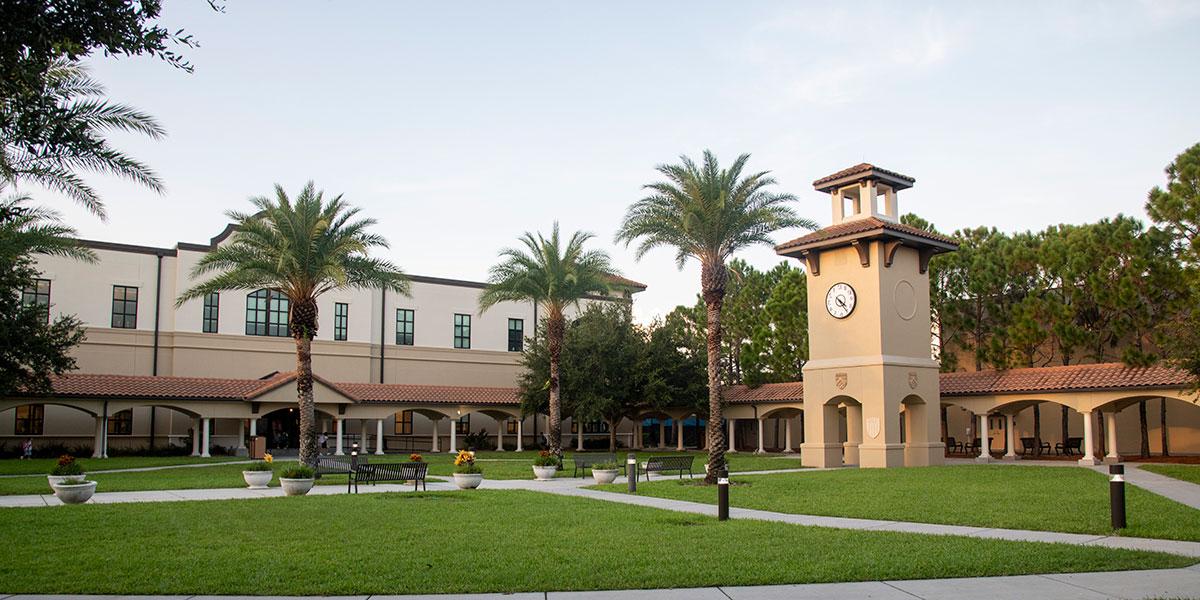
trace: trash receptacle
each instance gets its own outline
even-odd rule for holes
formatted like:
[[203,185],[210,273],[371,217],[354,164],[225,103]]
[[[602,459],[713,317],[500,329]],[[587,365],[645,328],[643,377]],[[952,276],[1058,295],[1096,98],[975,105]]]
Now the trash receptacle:
[[266,447],[266,441],[264,436],[255,436],[250,439],[249,454],[250,458],[253,459],[260,460],[264,458]]

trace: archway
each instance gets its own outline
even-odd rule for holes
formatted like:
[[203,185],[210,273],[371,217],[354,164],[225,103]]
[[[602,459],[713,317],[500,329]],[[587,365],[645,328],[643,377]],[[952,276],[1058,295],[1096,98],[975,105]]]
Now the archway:
[[[284,455],[294,454],[298,452],[300,439],[299,424],[299,413],[297,407],[288,407],[274,410],[258,416],[256,420],[256,435],[266,438],[266,446],[269,452]],[[315,410],[316,421],[319,425],[321,418],[332,418],[330,414],[321,410]],[[319,440],[323,432],[318,425],[317,434]],[[324,450],[328,450],[328,441],[326,446]]]
[[[64,450],[79,454],[90,452],[97,456],[94,450],[103,444],[100,414],[92,410],[86,405],[52,399],[38,402],[31,402],[26,400],[0,402],[0,417],[13,424],[11,433],[0,437],[0,442],[15,449],[19,454],[25,440],[30,440],[31,451],[37,456],[45,452],[56,454]],[[87,428],[94,430],[93,439],[79,446],[70,432]],[[54,410],[59,408],[65,408],[71,410]]]

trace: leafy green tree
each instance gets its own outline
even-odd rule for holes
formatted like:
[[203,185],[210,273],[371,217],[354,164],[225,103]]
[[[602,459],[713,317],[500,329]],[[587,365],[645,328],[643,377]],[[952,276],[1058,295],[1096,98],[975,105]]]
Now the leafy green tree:
[[772,382],[796,381],[802,379],[802,369],[808,358],[808,315],[806,274],[801,270],[784,263],[772,271],[782,273],[772,288],[760,312],[765,318],[755,329],[744,353],[744,384],[755,386]]
[[615,274],[607,253],[597,250],[586,250],[583,245],[594,236],[584,232],[575,232],[565,244],[560,236],[559,227],[556,221],[549,238],[527,232],[519,238],[523,248],[505,248],[500,253],[501,261],[491,268],[487,286],[480,298],[481,312],[503,301],[532,302],[540,306],[545,317],[544,329],[547,341],[548,371],[545,383],[548,399],[550,451],[561,456],[561,381],[560,366],[567,320],[565,313],[568,307],[579,306],[580,301],[591,294],[608,294],[610,277]]
[[638,373],[644,378],[643,391],[646,407],[662,410],[670,408],[689,408],[702,415],[707,414],[706,357],[702,341],[704,336],[691,330],[692,325],[673,312],[660,322],[652,323],[646,336],[646,347]]
[[104,88],[89,76],[83,67],[65,60],[58,60],[51,64],[44,76],[43,93],[53,102],[45,114],[16,113],[21,107],[8,103],[0,103],[0,119],[5,123],[39,119],[44,135],[32,138],[13,135],[6,128],[0,152],[0,177],[15,184],[33,183],[62,193],[102,218],[106,217],[104,207],[97,192],[83,180],[79,172],[88,171],[124,177],[158,192],[165,190],[162,182],[149,167],[112,147],[105,136],[114,131],[137,133],[157,140],[165,135],[163,128],[152,117],[133,108],[104,101]]
[[738,250],[758,244],[772,244],[772,232],[791,227],[817,228],[814,223],[798,217],[786,203],[795,199],[792,195],[768,190],[776,182],[766,171],[742,175],[750,155],[742,154],[727,168],[723,169],[711,151],[705,151],[702,164],[698,165],[685,155],[679,165],[658,165],[657,170],[666,180],[645,185],[650,194],[630,207],[616,236],[617,241],[628,245],[638,240],[636,254],[639,259],[655,247],[669,247],[675,250],[677,264],[681,269],[688,259],[698,260],[701,268],[701,294],[706,310],[706,349],[708,365],[709,413],[707,436],[709,454],[707,483],[715,483],[717,475],[725,466],[720,377],[722,334],[722,309],[729,277],[726,263]]
[[180,294],[175,305],[216,292],[228,290],[254,291],[266,288],[283,292],[289,300],[289,331],[295,342],[297,361],[297,388],[299,412],[300,460],[314,465],[317,454],[315,413],[311,353],[311,342],[318,329],[318,297],[329,291],[348,288],[384,288],[408,295],[409,282],[406,276],[390,262],[368,256],[371,248],[387,248],[385,238],[367,231],[376,221],[358,217],[360,210],[345,203],[340,195],[328,200],[310,181],[293,200],[280,185],[276,185],[274,197],[255,197],[250,200],[256,210],[253,214],[231,211],[225,213],[238,227],[229,241],[203,256],[191,272],[192,279],[203,280]]
[[571,323],[566,336],[565,371],[572,383],[567,410],[575,417],[578,427],[585,421],[603,420],[608,426],[610,451],[616,451],[616,430],[622,419],[634,417],[644,401],[645,373],[638,368],[644,363],[646,344],[644,332],[635,326],[627,304],[597,304],[588,306],[580,316]]
[[36,255],[62,256],[90,262],[95,260],[93,253],[74,242],[75,231],[61,222],[57,214],[47,209],[31,206],[29,197],[17,195],[0,200],[0,397],[9,395],[18,390],[28,392],[49,392],[51,388],[50,376],[63,374],[75,368],[75,360],[70,353],[85,338],[81,322],[74,316],[60,316],[53,321],[49,320],[50,306],[26,302],[20,292],[35,286],[38,275],[35,262]]

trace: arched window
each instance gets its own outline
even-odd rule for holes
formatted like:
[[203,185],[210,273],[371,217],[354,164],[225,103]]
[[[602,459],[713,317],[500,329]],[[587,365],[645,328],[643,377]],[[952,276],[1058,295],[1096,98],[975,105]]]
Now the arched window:
[[288,322],[289,300],[281,291],[262,289],[247,295],[246,314],[246,335],[289,337]]

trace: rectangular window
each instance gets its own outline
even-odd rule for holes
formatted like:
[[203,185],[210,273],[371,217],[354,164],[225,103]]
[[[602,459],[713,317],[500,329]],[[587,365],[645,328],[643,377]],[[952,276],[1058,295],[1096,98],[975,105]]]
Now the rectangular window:
[[515,435],[517,432],[517,420],[511,419],[506,421],[506,433]]
[[247,295],[246,312],[246,335],[288,337],[290,334],[288,324],[289,299],[280,291],[262,289]]
[[334,337],[335,341],[343,341],[347,340],[348,328],[348,303],[335,303],[334,320]]
[[219,294],[215,292],[207,294],[204,298],[202,331],[205,333],[218,333],[219,300]]
[[21,301],[23,306],[36,306],[40,307],[45,321],[49,323],[50,295],[51,281],[48,279],[35,279],[34,285],[23,289]]
[[114,285],[112,297],[112,317],[111,324],[112,328],[135,329],[137,320],[138,287]]
[[396,345],[414,345],[414,322],[415,314],[413,310],[409,309],[397,309],[396,316]]
[[19,436],[24,435],[30,436],[43,434],[44,416],[44,405],[26,405],[15,408],[16,417],[14,429],[14,434]]
[[513,352],[521,352],[523,349],[523,320],[510,318],[508,321],[508,351]]
[[405,410],[395,414],[394,427],[394,435],[412,435],[413,429],[413,410]]
[[463,415],[455,422],[456,434],[461,435],[465,435],[470,433],[470,416],[469,414]]
[[469,349],[471,346],[471,315],[465,314],[454,314],[454,348],[459,349]]
[[601,433],[608,433],[608,426],[607,422],[601,421],[584,422],[584,434]]
[[128,409],[113,414],[108,419],[108,433],[111,435],[132,435],[132,410]]

